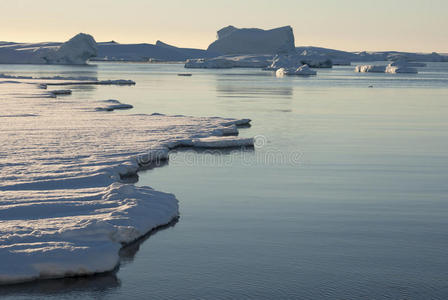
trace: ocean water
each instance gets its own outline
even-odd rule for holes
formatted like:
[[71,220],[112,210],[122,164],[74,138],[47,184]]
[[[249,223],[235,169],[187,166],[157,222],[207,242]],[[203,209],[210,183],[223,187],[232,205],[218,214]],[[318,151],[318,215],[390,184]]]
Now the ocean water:
[[[185,70],[182,65],[163,64],[102,63],[85,67],[0,65],[0,74],[42,76],[95,76],[101,79],[131,79],[137,81],[136,87],[98,86],[73,86],[73,96],[82,101],[115,99],[135,105],[133,110],[112,113],[158,113],[245,118],[252,118],[252,127],[240,129],[240,136],[256,136],[256,148],[224,151],[195,151],[187,149],[173,153],[168,165],[140,173],[139,185],[148,185],[158,190],[174,193],[179,200],[181,217],[178,221],[122,251],[122,264],[116,272],[90,278],[52,280],[0,288],[0,297],[7,299],[47,298],[52,299],[334,299],[448,299],[448,63],[431,63],[418,74],[362,74],[353,72],[354,66],[319,70],[316,77],[298,77],[276,78],[272,73],[253,69],[211,70]],[[180,77],[177,73],[193,73],[192,77]]]

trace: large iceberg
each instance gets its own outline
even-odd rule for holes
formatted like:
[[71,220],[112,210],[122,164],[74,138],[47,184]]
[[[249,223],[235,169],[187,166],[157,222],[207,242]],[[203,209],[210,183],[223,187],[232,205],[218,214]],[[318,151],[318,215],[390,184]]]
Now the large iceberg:
[[254,28],[246,28],[240,29],[233,26],[230,26],[223,28],[217,32],[217,40],[208,46],[210,47],[206,50],[223,54],[269,54],[286,53],[295,51],[295,44],[293,31],[291,27],[289,26],[282,27],[269,30],[265,30]]
[[[238,134],[237,126],[250,123],[249,119],[203,118],[185,116],[147,115],[141,114],[127,115],[94,111],[99,102],[79,101],[54,101],[45,97],[47,92],[28,82],[0,80],[0,94],[4,95],[15,90],[20,90],[20,97],[2,97],[3,108],[0,120],[0,145],[0,285],[39,279],[93,274],[113,270],[119,263],[119,251],[123,244],[129,243],[156,228],[169,223],[179,215],[178,202],[174,195],[156,191],[149,187],[140,187],[127,183],[140,170],[168,159],[170,150],[182,146],[216,148],[253,145],[253,139],[242,139],[228,134]],[[100,101],[104,107],[122,104],[116,100]]]
[[62,64],[79,65],[86,64],[89,59],[97,55],[97,46],[95,40],[91,35],[80,33],[66,42],[61,44],[57,43],[39,43],[35,44],[15,43],[9,43],[0,45],[0,63],[31,64]]

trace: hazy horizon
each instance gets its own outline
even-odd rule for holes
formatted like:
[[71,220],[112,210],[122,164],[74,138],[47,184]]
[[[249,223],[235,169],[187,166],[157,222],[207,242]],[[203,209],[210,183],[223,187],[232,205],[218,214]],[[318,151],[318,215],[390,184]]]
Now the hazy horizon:
[[302,1],[286,0],[274,2],[249,0],[241,3],[235,0],[230,0],[225,3],[210,3],[204,0],[158,2],[139,0],[129,0],[124,7],[121,3],[100,0],[90,3],[86,0],[62,3],[55,0],[43,0],[38,3],[30,0],[19,0],[13,3],[0,3],[0,10],[8,15],[0,17],[0,40],[15,42],[41,42],[50,41],[63,42],[80,32],[90,33],[98,42],[113,41],[121,43],[148,43],[153,44],[158,40],[180,47],[197,48],[204,49],[216,39],[216,31],[225,26],[232,25],[241,28],[257,28],[268,29],[289,25],[293,27],[297,46],[315,46],[350,51],[384,51],[435,52],[448,53],[448,36],[441,28],[448,28],[448,20],[445,15],[448,10],[448,2],[441,0],[431,1],[431,5],[424,1],[416,0],[397,0],[392,3],[386,0],[370,1],[341,0],[336,2],[330,0]]

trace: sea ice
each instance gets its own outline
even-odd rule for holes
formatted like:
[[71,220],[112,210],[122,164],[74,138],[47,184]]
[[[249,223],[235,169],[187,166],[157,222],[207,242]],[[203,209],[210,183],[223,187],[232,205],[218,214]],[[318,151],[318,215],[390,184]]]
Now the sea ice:
[[[139,187],[125,183],[125,179],[155,161],[168,159],[170,149],[184,145],[202,147],[253,146],[253,140],[224,135],[237,132],[236,126],[248,124],[250,120],[246,119],[239,120],[214,117],[202,118],[183,116],[168,116],[160,114],[146,115],[105,114],[93,111],[97,103],[90,101],[67,101],[55,102],[43,97],[48,92],[37,89],[37,85],[0,80],[0,95],[3,109],[0,118],[0,220],[0,285],[33,280],[41,278],[58,278],[67,276],[86,275],[113,270],[119,262],[118,252],[122,245],[131,242],[152,230],[173,220],[179,215],[178,202],[174,195],[156,191],[149,187]],[[14,98],[6,95],[15,90],[19,96]],[[113,105],[120,103],[114,100],[102,103]]]

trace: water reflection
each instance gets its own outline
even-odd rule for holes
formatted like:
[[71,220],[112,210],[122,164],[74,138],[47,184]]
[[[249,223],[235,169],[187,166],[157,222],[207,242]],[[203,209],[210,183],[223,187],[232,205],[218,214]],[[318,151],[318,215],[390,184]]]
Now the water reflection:
[[288,84],[283,85],[273,84],[270,80],[265,82],[262,78],[253,80],[246,80],[238,78],[218,78],[216,81],[216,89],[218,97],[225,98],[265,98],[266,96],[271,97],[292,99],[293,95],[293,86]]

